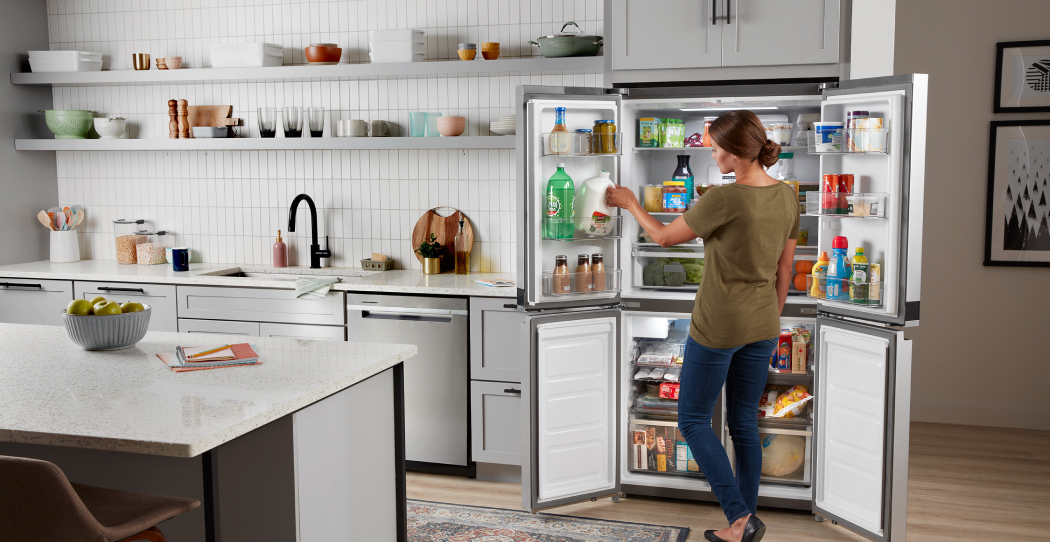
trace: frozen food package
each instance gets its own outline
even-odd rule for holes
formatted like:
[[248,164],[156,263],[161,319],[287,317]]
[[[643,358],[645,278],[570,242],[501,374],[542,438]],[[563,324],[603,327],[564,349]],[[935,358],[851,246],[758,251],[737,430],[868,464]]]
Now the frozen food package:
[[673,367],[668,369],[667,369],[663,377],[666,380],[676,382],[680,381],[681,370],[683,370],[679,367]]
[[804,386],[793,386],[777,398],[776,403],[775,412],[771,417],[793,417],[799,414],[804,410],[807,403],[813,399]]
[[789,475],[799,470],[803,465],[805,458],[805,438],[797,435],[769,434],[760,434],[762,449],[762,474],[781,477]]
[[651,450],[655,447],[656,439],[656,427],[647,427],[645,431],[646,433],[646,445],[649,450]]
[[675,446],[676,448],[676,470],[680,472],[688,472],[688,449],[687,444],[683,441],[678,441]]
[[656,459],[657,471],[662,472],[667,472],[667,454],[656,454]]
[[666,441],[663,436],[656,436],[656,448],[658,453],[665,453],[667,450]]
[[656,367],[649,372],[648,378],[652,380],[664,378],[663,377],[666,371],[667,370],[661,367]]
[[678,383],[666,382],[660,383],[659,391],[659,395],[661,398],[679,400],[679,392],[680,386]]
[[632,430],[632,444],[640,444],[644,445],[646,442],[646,434],[645,430]]
[[687,470],[690,472],[700,472],[699,466],[694,457],[691,450],[687,446],[687,462],[688,460]]
[[662,353],[660,354],[643,354],[638,357],[637,365],[658,366],[669,366],[673,364],[673,356],[669,353]]
[[647,379],[651,371],[651,370],[647,368],[640,368],[633,378],[636,380],[642,380]]
[[647,470],[647,452],[644,443],[642,444],[632,444],[632,449],[631,468],[643,470]]

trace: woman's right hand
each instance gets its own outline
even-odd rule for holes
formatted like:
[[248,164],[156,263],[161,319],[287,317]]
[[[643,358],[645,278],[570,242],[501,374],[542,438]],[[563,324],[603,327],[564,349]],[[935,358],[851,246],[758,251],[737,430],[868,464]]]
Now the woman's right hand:
[[619,185],[614,185],[606,190],[606,202],[609,206],[629,210],[630,212],[632,204],[637,204],[638,202],[633,190]]

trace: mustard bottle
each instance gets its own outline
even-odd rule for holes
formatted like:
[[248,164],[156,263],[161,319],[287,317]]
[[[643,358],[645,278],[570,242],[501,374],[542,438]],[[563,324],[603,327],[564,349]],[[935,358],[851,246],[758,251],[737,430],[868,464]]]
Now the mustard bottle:
[[817,262],[813,267],[811,272],[812,278],[812,282],[809,293],[809,297],[818,298],[826,298],[827,271],[830,260],[827,252],[821,252]]

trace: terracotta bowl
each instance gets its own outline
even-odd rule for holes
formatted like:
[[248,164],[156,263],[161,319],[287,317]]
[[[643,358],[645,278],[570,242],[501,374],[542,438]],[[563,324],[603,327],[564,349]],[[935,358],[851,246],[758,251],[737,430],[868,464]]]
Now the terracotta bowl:
[[336,64],[340,61],[342,49],[332,44],[313,44],[305,49],[306,58],[308,62],[312,64]]
[[183,61],[181,57],[164,57],[164,63],[168,69],[180,69]]
[[465,131],[465,117],[459,116],[453,116],[443,117],[445,116],[437,118],[437,125],[438,131],[442,136],[449,137],[459,136]]

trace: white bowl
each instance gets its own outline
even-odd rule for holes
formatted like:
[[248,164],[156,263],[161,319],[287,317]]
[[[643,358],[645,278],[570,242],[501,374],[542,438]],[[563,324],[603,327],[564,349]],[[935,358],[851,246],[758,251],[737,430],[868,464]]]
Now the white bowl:
[[497,134],[504,135],[514,135],[516,131],[514,128],[508,128],[490,127],[490,131],[491,131]]
[[126,123],[124,118],[117,117],[115,118],[97,118],[93,119],[95,131],[99,134],[100,139],[118,139],[124,132],[126,128]]

